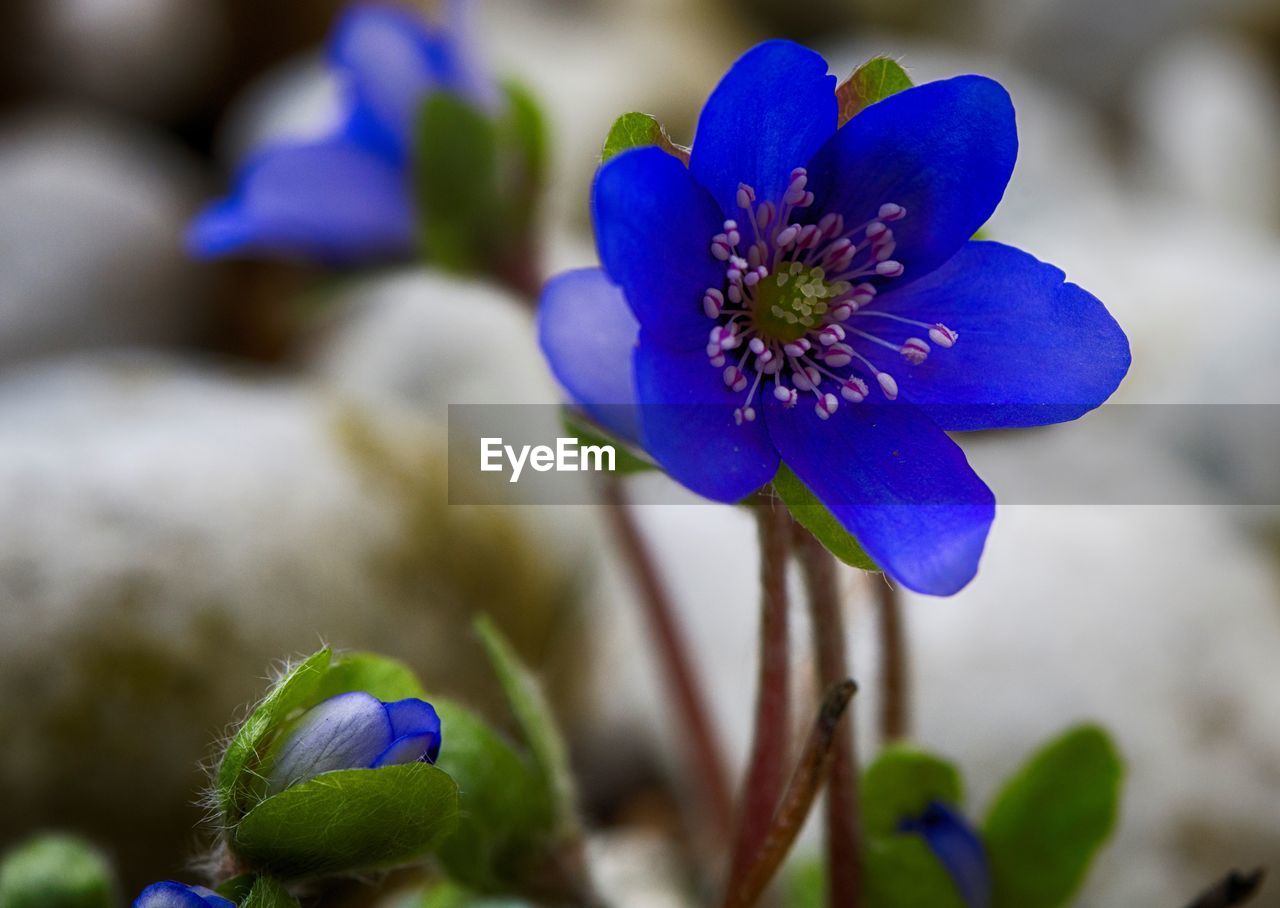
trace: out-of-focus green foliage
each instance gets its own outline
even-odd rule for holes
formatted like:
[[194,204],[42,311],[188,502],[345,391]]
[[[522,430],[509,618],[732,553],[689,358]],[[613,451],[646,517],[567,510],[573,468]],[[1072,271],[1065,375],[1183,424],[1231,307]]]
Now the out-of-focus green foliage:
[[75,837],[51,834],[39,837],[11,851],[0,862],[0,908],[109,908],[114,904],[116,887],[113,872],[106,859],[91,846]]

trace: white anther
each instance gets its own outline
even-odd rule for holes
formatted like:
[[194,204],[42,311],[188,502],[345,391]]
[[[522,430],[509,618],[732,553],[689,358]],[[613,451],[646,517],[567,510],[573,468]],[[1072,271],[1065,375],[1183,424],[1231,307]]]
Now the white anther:
[[896,400],[899,392],[898,386],[895,380],[890,374],[883,372],[879,372],[876,376],[878,383],[886,397],[890,400]]
[[749,209],[751,205],[755,201],[756,197],[754,189],[745,183],[740,183],[737,192],[737,196],[736,200],[739,208]]
[[776,240],[776,246],[781,249],[789,248],[796,240],[802,229],[797,225],[792,224],[780,232]]
[[823,361],[829,366],[835,368],[839,368],[847,365],[853,360],[853,350],[848,345],[842,344],[835,344],[829,348],[823,357]]
[[718,234],[713,239],[710,249],[713,256],[720,261],[727,261],[731,255],[731,245],[726,234]]
[[762,230],[767,229],[773,221],[775,214],[775,208],[772,202],[766,202],[758,206],[755,214],[757,226]]
[[842,215],[835,213],[829,213],[821,218],[817,225],[823,236],[828,239],[832,239],[838,236],[844,232],[844,220]]
[[877,220],[869,223],[865,230],[865,234],[869,239],[876,240],[874,239],[887,231],[888,227],[881,221]]
[[709,357],[710,365],[717,368],[723,366],[727,360],[723,353],[717,352],[716,354]]
[[723,377],[724,383],[734,391],[739,392],[745,389],[748,383],[746,375],[736,366],[729,366],[724,370]]
[[757,368],[763,371],[768,371],[764,368],[774,360],[774,354],[772,350],[766,349],[764,351],[758,354],[757,363]]
[[900,262],[890,259],[878,263],[875,268],[875,273],[880,276],[885,277],[896,277],[902,275],[905,269]]
[[803,337],[784,344],[783,350],[786,355],[792,357],[797,357],[801,356],[811,348],[810,342]]
[[882,262],[888,260],[896,250],[896,241],[891,240],[874,248],[874,256],[878,262]]
[[830,310],[829,314],[832,319],[839,322],[843,322],[849,319],[857,308],[850,302],[846,301],[837,304]]
[[906,209],[903,207],[894,203],[886,203],[881,205],[878,211],[878,216],[881,220],[890,221],[898,220],[906,215]]
[[728,288],[727,293],[728,299],[735,304],[741,303],[743,299],[741,288],[738,284],[731,284]]
[[763,340],[759,336],[751,339],[748,345],[751,352],[758,355],[764,352],[765,348]]
[[830,346],[845,338],[845,330],[838,325],[828,324],[820,331],[818,336],[820,343],[826,346]]
[[821,418],[826,420],[837,410],[839,402],[835,395],[830,393],[826,393],[820,396],[815,406],[815,412]]
[[804,249],[816,245],[820,232],[817,226],[811,224],[803,227],[796,242],[797,248]]
[[936,344],[945,349],[952,348],[958,339],[958,334],[939,322],[929,329],[929,338]]
[[851,300],[855,308],[860,308],[866,305],[872,301],[877,293],[876,289],[873,285],[864,282],[856,286]]
[[841,396],[848,401],[855,403],[859,403],[866,399],[869,393],[868,385],[860,378],[854,376],[847,379],[843,384],[841,388]]
[[779,384],[775,386],[774,393],[775,399],[784,402],[792,401],[795,395],[795,391]]
[[715,318],[719,316],[723,309],[724,305],[724,298],[722,292],[714,288],[709,288],[704,295],[703,300],[704,314],[709,318]]
[[740,426],[744,421],[749,422],[754,421],[756,417],[756,412],[753,407],[748,406],[744,408],[742,407],[735,409],[734,414],[735,423]]
[[926,341],[912,336],[906,340],[901,347],[900,352],[904,359],[913,365],[919,365],[925,361],[931,349]]

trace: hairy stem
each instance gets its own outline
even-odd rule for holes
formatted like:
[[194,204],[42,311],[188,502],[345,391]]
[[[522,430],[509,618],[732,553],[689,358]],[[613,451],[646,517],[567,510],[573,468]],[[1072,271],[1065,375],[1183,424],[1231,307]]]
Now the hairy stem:
[[707,706],[696,678],[692,658],[676,617],[673,603],[658,571],[656,563],[629,510],[621,481],[614,476],[603,480],[601,494],[617,545],[628,564],[640,594],[639,598],[681,725],[700,792],[708,807],[715,835],[723,842],[732,834],[733,818],[729,775]]
[[761,559],[760,574],[762,593],[758,685],[752,747],[738,807],[737,824],[730,861],[730,892],[741,882],[750,862],[761,847],[785,787],[788,769],[791,722],[790,697],[790,644],[788,618],[787,570],[793,523],[785,508],[778,501],[766,500],[757,505]]
[[886,576],[882,575],[879,579],[873,578],[876,595],[881,656],[882,662],[880,725],[882,744],[908,737],[910,733],[910,665],[908,644],[899,591]]
[[[835,731],[830,778],[825,803],[825,843],[828,885],[828,905],[832,908],[858,908],[861,904],[860,814],[858,796],[858,771],[853,718],[851,713]],[[820,689],[826,689],[848,677],[847,647],[835,559],[808,531],[797,531],[796,548],[805,582],[812,618],[817,673]]]

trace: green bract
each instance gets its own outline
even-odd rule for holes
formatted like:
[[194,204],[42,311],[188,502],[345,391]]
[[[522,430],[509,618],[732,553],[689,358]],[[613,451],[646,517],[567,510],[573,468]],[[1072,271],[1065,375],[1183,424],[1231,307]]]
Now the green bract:
[[687,162],[690,150],[674,143],[662,125],[652,115],[636,112],[631,112],[622,115],[614,122],[606,138],[601,155],[602,161],[606,161],[624,151],[635,148],[650,146],[658,146]]
[[13,850],[0,863],[0,908],[110,908],[114,903],[115,882],[111,868],[100,854],[88,844],[70,836],[48,835],[36,839]]
[[1067,904],[1085,878],[1091,860],[1110,835],[1118,813],[1123,770],[1119,756],[1106,732],[1097,726],[1086,725],[1068,731],[1035,754],[1021,770],[1007,782],[993,804],[983,830],[993,878],[995,908],[1056,908]]

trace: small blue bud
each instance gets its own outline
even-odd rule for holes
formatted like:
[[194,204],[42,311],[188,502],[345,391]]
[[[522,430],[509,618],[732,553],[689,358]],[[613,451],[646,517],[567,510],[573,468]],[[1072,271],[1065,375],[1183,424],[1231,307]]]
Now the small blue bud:
[[423,700],[411,699],[385,703],[366,693],[351,692],[335,696],[317,705],[304,714],[280,748],[267,777],[269,796],[326,772],[349,769],[371,768],[424,761],[434,763],[438,756],[441,744],[441,724],[434,708]]
[[149,885],[133,903],[133,908],[236,908],[233,902],[204,887],[187,885],[172,881],[166,881]]
[[978,834],[961,813],[938,801],[931,801],[920,816],[904,820],[900,825],[901,831],[919,834],[952,878],[960,895],[968,908],[989,908],[991,901],[991,880],[984,846]]

